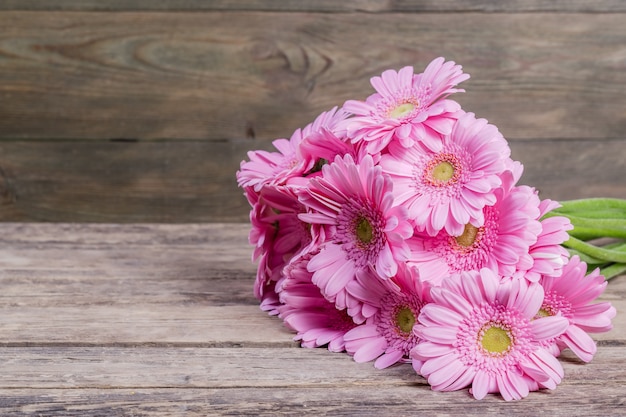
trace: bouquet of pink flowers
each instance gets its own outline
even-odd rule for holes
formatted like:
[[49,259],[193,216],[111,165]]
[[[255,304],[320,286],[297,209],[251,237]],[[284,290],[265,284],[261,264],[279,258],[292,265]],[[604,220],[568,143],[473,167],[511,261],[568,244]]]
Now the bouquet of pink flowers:
[[[469,387],[477,400],[491,393],[500,393],[505,400],[520,399],[541,388],[554,389],[564,376],[558,356],[567,347],[585,362],[592,360],[597,346],[588,333],[609,331],[616,310],[607,302],[592,303],[608,284],[598,268],[588,272],[588,265],[607,266],[614,275],[624,272],[626,245],[618,241],[609,249],[583,242],[596,237],[597,223],[585,216],[600,207],[612,222],[618,238],[626,237],[623,219],[626,203],[620,200],[574,201],[562,207],[557,202],[540,199],[535,189],[518,183],[524,167],[511,158],[508,143],[496,127],[466,111],[448,95],[464,91],[456,86],[469,77],[460,66],[438,57],[417,75],[411,67],[385,71],[370,81],[376,91],[364,101],[351,100],[318,116],[311,124],[294,132],[290,139],[275,139],[276,152],[251,151],[236,176],[252,208],[250,242],[255,246],[252,259],[259,263],[254,290],[262,309],[281,318],[304,348],[326,346],[333,352],[347,351],[357,362],[374,361],[376,369],[407,361],[435,390],[448,391]],[[583,235],[573,257],[563,245],[581,218]]]

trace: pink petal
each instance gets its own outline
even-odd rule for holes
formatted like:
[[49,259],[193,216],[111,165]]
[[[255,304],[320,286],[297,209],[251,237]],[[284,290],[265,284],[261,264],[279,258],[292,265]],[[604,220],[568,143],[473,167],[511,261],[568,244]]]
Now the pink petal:
[[365,115],[369,114],[372,109],[371,105],[361,101],[353,100],[349,100],[344,103],[343,109],[348,112],[359,115]]
[[446,221],[448,218],[449,205],[445,203],[439,202],[433,208],[431,223],[434,230],[438,231],[442,229],[446,223]]
[[[427,360],[424,364],[421,369],[421,373],[424,375],[429,376],[429,382],[431,385],[435,385],[430,382],[430,375],[435,372],[445,367],[457,358],[457,355],[454,351],[450,350],[447,354]],[[441,378],[441,375],[438,377]]]
[[457,390],[462,389],[470,385],[474,379],[476,375],[476,370],[472,367],[467,367],[460,376],[445,389],[445,391],[453,391]]
[[474,377],[471,390],[474,397],[479,400],[483,399],[489,392],[490,388],[493,384],[489,373],[482,371],[478,371]]
[[463,225],[469,223],[470,217],[468,212],[464,208],[462,204],[456,200],[453,200],[450,204],[450,210],[452,215],[456,222]]
[[350,330],[344,335],[344,339],[348,342],[349,341],[353,341],[361,339],[373,338],[379,336],[376,325],[362,325],[354,328]]
[[545,349],[538,349],[530,355],[531,359],[534,355],[534,360],[536,364],[540,365],[542,370],[544,371],[549,378],[549,382],[543,381],[539,381],[543,384],[547,386],[548,383],[552,382],[554,387],[555,386],[560,383],[564,374],[562,366],[558,360]]
[[564,333],[568,328],[569,324],[569,320],[562,316],[550,316],[533,320],[529,323],[534,336],[538,340],[545,340],[557,337]]
[[443,306],[431,303],[423,307],[420,314],[419,319],[420,322],[425,325],[434,325],[455,326],[459,324],[463,318],[461,315]]
[[450,386],[456,382],[458,378],[464,374],[467,368],[460,360],[456,359],[450,361],[444,366],[429,375],[428,381],[434,390],[439,391],[448,391]]
[[501,394],[506,401],[517,400],[521,399],[527,396],[529,392],[529,387],[522,377],[512,372],[505,372],[507,373],[497,375],[496,379],[498,388]]
[[570,326],[565,333],[560,339],[562,341],[583,361],[590,362],[597,350],[597,347],[593,339],[585,332],[576,326]]
[[434,299],[436,296],[438,302],[446,306],[464,316],[468,313],[473,310],[473,306],[463,297],[453,292],[437,288],[432,288],[431,293]]
[[585,306],[577,307],[575,312],[575,316],[573,320],[580,328],[588,332],[606,332],[612,328],[611,320],[616,316],[616,310],[609,302],[601,302],[603,303],[590,304]]
[[378,255],[378,258],[376,262],[376,270],[382,277],[386,278],[390,278],[397,274],[397,264],[394,259],[393,255],[389,246],[388,242],[385,243],[381,251]]
[[447,345],[438,344],[427,341],[420,341],[411,351],[411,357],[416,359],[423,360],[427,360],[436,357],[440,356],[445,355],[451,352],[451,347]]
[[387,347],[387,341],[382,336],[381,338],[373,339],[363,345],[355,352],[354,356],[354,360],[359,363],[368,362],[379,356],[384,352]]
[[382,355],[375,361],[374,366],[377,369],[383,369],[397,363],[401,360],[403,356],[403,352],[400,350],[396,350],[389,352]]
[[355,268],[353,262],[346,260],[344,263],[340,264],[338,268],[333,270],[327,269],[318,270],[314,273],[313,280],[323,291],[324,295],[328,298],[335,297],[339,292],[343,290],[350,281],[354,279]]
[[456,341],[457,335],[457,330],[449,327],[439,326],[431,326],[427,327],[419,328],[418,334],[421,338],[435,343],[452,345]]

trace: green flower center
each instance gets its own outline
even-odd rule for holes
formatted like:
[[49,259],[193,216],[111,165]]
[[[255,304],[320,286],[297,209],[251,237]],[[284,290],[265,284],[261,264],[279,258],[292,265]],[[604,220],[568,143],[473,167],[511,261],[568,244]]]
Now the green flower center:
[[389,112],[389,117],[397,119],[407,115],[408,114],[414,110],[416,106],[412,103],[404,103],[399,105]]
[[511,340],[510,333],[505,329],[496,325],[492,325],[484,331],[480,340],[481,345],[487,352],[495,354],[501,354],[511,348]]
[[311,170],[305,173],[304,176],[307,176],[321,171],[323,166],[329,163],[328,162],[327,160],[323,158],[318,158]]
[[475,242],[477,235],[480,229],[476,227],[469,223],[464,226],[464,232],[459,236],[455,238],[457,243],[461,246],[465,247],[469,247]]
[[537,313],[535,316],[535,318],[539,318],[552,316],[551,312],[547,309],[545,308],[541,308]]
[[365,218],[361,217],[358,221],[356,225],[356,235],[358,239],[361,243],[367,244],[371,242],[373,238],[373,228],[369,221]]
[[406,334],[410,334],[416,321],[415,316],[410,308],[406,307],[401,307],[396,314],[396,322],[397,326],[400,330],[402,332]]

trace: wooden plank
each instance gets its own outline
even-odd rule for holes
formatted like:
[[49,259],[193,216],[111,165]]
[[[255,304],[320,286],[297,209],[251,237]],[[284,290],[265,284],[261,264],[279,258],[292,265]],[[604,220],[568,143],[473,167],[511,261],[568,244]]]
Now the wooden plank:
[[0,186],[3,206],[0,216],[3,220],[38,221],[154,222],[241,221],[248,218],[249,206],[241,190],[237,188],[235,173],[251,144],[236,141],[230,142],[174,141],[149,143],[70,141],[28,143],[30,142],[0,142],[0,166],[4,175]]
[[[259,141],[175,141],[129,142],[86,141],[16,141],[0,142],[0,221],[110,222],[161,222],[180,223],[191,222],[248,221],[249,206],[235,180],[235,174],[248,149],[271,149],[270,143]],[[590,197],[626,197],[626,139],[610,140],[511,140],[512,157],[524,163],[525,171],[522,182],[540,189],[541,197],[560,200]]]
[[[246,264],[239,263],[249,249],[246,245],[248,232],[251,226],[247,223],[237,223],[187,224],[183,225],[171,224],[98,224],[62,223],[13,223],[1,222],[0,244],[7,248],[33,249],[58,247],[67,250],[74,250],[80,248],[102,248],[111,249],[117,247],[122,250],[127,247],[144,246],[176,248],[204,248],[210,257],[215,256],[214,251],[227,250],[230,256],[224,256],[224,252],[218,255],[220,269],[236,268],[247,272]],[[36,262],[38,257],[33,257],[32,261]]]
[[626,12],[626,5],[618,0],[598,0],[591,2],[583,0],[529,0],[525,1],[505,0],[494,2],[490,0],[424,0],[417,2],[409,0],[400,0],[383,2],[374,0],[348,0],[344,1],[320,0],[313,2],[305,2],[297,0],[236,0],[213,0],[209,2],[201,0],[135,0],[131,2],[123,0],[4,0],[0,5],[0,10],[77,10],[81,11],[94,10],[110,11],[129,10],[168,10],[172,11],[189,10],[228,10],[269,11],[332,12],[350,12],[361,11],[373,13],[380,13],[397,11],[412,12],[464,12],[469,11],[502,12],[555,11],[582,12]]
[[256,266],[250,261],[252,247],[246,243],[247,225],[146,226],[127,230],[123,227],[97,225],[90,227],[49,224],[31,225],[2,223],[3,237],[0,255],[2,290],[0,297],[0,325],[3,335],[0,345],[24,346],[31,345],[143,345],[164,344],[206,346],[294,346],[292,335],[279,320],[273,320],[260,310],[252,292]]
[[105,409],[121,409],[130,416],[131,410],[145,411],[144,406],[168,416],[176,407],[194,405],[193,412],[219,414],[237,411],[237,415],[276,413],[279,409],[317,415],[330,412],[336,415],[380,415],[382,411],[405,415],[431,411],[436,415],[485,415],[505,407],[509,415],[539,415],[542,410],[554,410],[554,416],[620,415],[619,407],[624,407],[626,379],[623,347],[602,347],[591,363],[584,365],[567,355],[562,361],[566,376],[556,390],[533,393],[525,401],[504,403],[496,396],[489,396],[480,403],[472,399],[465,390],[449,393],[435,393],[407,364],[377,371],[370,363],[358,364],[345,354],[335,354],[319,349],[99,349],[40,349],[0,350],[6,360],[0,390],[0,410],[4,416],[15,412],[38,412],[48,415],[63,411],[104,413]]
[[[129,227],[118,225],[2,224],[0,228],[0,256],[2,291],[0,298],[0,326],[3,335],[0,346],[107,346],[294,347],[293,336],[277,318],[269,317],[260,310],[252,294],[255,267],[249,260],[252,248],[245,243],[248,225],[148,225]],[[619,311],[626,311],[626,276],[614,279],[603,299],[611,301]],[[614,331],[593,337],[607,345],[624,345],[624,333]],[[613,322],[616,329],[626,328],[626,316],[620,314]]]
[[254,137],[266,140],[287,135],[312,120],[317,114],[349,99],[363,99],[372,92],[368,79],[385,69],[413,65],[420,69],[439,54],[462,64],[473,77],[464,85],[468,93],[458,98],[466,109],[491,120],[511,138],[622,138],[626,117],[626,73],[623,69],[623,46],[626,42],[626,13],[507,13],[494,15],[482,13],[392,13],[206,12],[202,13],[130,12],[6,12],[0,13],[0,138],[48,139],[173,138],[212,140]]
[[[625,317],[618,313],[613,332],[595,336],[600,349],[592,362],[584,365],[566,350],[561,360],[567,376],[557,390],[532,393],[526,401],[505,403],[496,395],[479,402],[472,399],[465,390],[452,393],[434,393],[408,364],[377,371],[370,363],[356,365],[348,355],[331,353],[324,349],[297,349],[279,320],[259,312],[249,292],[254,267],[249,261],[249,246],[245,245],[248,224],[151,225],[0,223],[0,328],[2,332],[0,355],[3,377],[0,381],[0,415],[5,416],[44,415],[48,416],[215,415],[353,415],[376,416],[386,414],[402,415],[473,416],[499,415],[606,416],[621,415],[626,396]],[[626,275],[612,280],[602,299],[611,301],[619,312],[626,311]]]
[[626,173],[626,139],[617,139],[596,142],[590,141],[568,141],[564,140],[548,141],[511,141],[512,158],[521,161],[524,166],[524,173],[520,182],[535,187],[539,192],[541,198],[549,198],[555,200],[564,200],[594,197],[605,197],[626,198],[626,184],[624,180]]
[[[409,386],[422,392],[428,387],[426,380],[415,372],[410,364],[402,364],[383,370],[375,369],[372,363],[357,363],[347,354],[330,352],[324,349],[261,348],[165,348],[49,347],[20,348],[0,348],[5,363],[3,367],[3,377],[0,383],[0,391],[20,387],[35,389],[107,389],[206,388],[269,388],[300,387],[331,388],[357,386],[365,388],[383,388]],[[626,359],[623,353],[623,346],[601,346],[592,362],[585,364],[566,351],[561,361],[565,372],[564,385],[582,385],[598,374],[617,385],[626,384]],[[599,380],[592,389],[599,390]]]
[[286,385],[278,388],[188,389],[97,389],[26,389],[0,390],[0,408],[3,416],[10,417],[39,415],[71,417],[90,416],[104,417],[119,416],[221,416],[226,415],[249,416],[299,416],[303,415],[366,416],[396,415],[401,416],[425,415],[441,417],[468,416],[474,417],[493,416],[538,416],[548,414],[553,417],[598,417],[622,417],[625,404],[623,385],[611,384],[590,386],[586,384],[568,384],[566,379],[555,391],[532,392],[526,400],[505,403],[499,396],[491,395],[480,401],[472,399],[465,390],[447,393],[434,392],[423,386],[397,386],[391,387],[359,386],[358,381],[348,386],[292,388]]
[[[6,308],[0,323],[3,329],[3,339],[0,346],[15,347],[40,346],[59,347],[76,345],[89,347],[98,346],[162,346],[226,347],[237,348],[241,346],[256,347],[297,347],[292,339],[294,335],[278,320],[267,316],[257,305],[215,306],[198,303],[186,307],[170,303],[166,298],[158,301],[142,302],[138,305],[76,305],[69,307],[44,306],[40,307]],[[105,299],[99,303],[111,302]],[[192,293],[187,298],[194,298]]]
[[[0,390],[18,387],[27,387],[35,389],[54,388],[91,388],[95,389],[114,388],[140,389],[165,387],[190,388],[239,388],[243,386],[258,388],[305,387],[309,386],[328,387],[353,384],[358,379],[361,386],[377,386],[426,385],[426,381],[415,372],[410,365],[394,367],[381,373],[370,364],[357,364],[346,354],[332,353],[324,349],[305,349],[283,348],[275,346],[270,348],[104,348],[1,348],[0,352],[7,362],[0,385]],[[603,371],[611,372],[604,363]],[[39,364],[35,370],[32,366],[33,362]],[[621,372],[612,371],[617,376]]]

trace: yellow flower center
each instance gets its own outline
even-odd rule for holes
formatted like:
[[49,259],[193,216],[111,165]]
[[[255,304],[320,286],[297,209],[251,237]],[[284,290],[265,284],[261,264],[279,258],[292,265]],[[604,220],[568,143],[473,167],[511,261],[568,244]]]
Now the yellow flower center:
[[356,235],[359,241],[366,244],[371,242],[373,238],[373,227],[367,219],[362,217],[359,220],[356,225]]
[[536,318],[547,317],[552,316],[551,312],[548,310],[544,308],[541,308],[537,313],[535,317]]
[[407,307],[403,307],[398,310],[396,317],[396,321],[397,325],[401,332],[407,334],[411,333],[416,320],[414,315],[411,309]]
[[463,234],[455,238],[458,244],[464,247],[468,247],[472,245],[475,241],[479,230],[478,228],[469,223],[465,225]]
[[426,185],[433,187],[450,187],[462,180],[464,167],[463,162],[454,153],[448,152],[442,152],[431,157],[429,161],[425,164],[421,179]]
[[432,176],[436,181],[444,182],[450,180],[453,176],[455,172],[454,167],[450,162],[446,161],[442,161],[433,168],[432,172]]
[[496,325],[492,325],[483,332],[480,342],[483,348],[489,353],[500,354],[511,348],[511,338],[509,332],[505,329]]
[[407,115],[408,114],[414,110],[416,106],[412,103],[408,102],[399,105],[389,112],[389,117],[397,119]]

